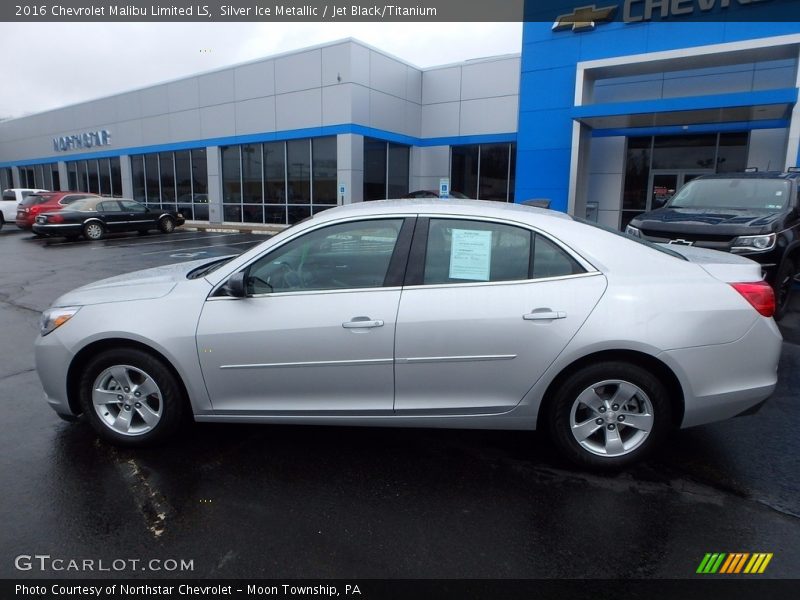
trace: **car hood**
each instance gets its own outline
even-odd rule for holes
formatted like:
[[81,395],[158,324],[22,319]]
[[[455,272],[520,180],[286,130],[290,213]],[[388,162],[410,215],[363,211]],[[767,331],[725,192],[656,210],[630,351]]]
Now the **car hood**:
[[82,286],[64,294],[54,302],[52,306],[78,306],[114,302],[120,302],[136,300],[156,299],[168,295],[180,281],[185,281],[188,273],[198,267],[213,262],[205,259],[173,264],[137,271],[101,280]]
[[634,220],[641,224],[633,226],[650,227],[664,231],[677,230],[669,226],[695,225],[728,226],[739,228],[744,227],[760,228],[770,225],[780,217],[780,212],[769,213],[762,211],[743,209],[720,209],[676,208],[665,207],[642,214]]

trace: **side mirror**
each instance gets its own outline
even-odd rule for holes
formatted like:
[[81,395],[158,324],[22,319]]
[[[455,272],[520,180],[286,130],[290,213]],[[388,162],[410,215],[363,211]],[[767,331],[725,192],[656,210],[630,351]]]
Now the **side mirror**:
[[246,275],[244,271],[241,271],[231,275],[225,284],[222,289],[228,296],[238,298],[243,298],[247,296],[245,281]]

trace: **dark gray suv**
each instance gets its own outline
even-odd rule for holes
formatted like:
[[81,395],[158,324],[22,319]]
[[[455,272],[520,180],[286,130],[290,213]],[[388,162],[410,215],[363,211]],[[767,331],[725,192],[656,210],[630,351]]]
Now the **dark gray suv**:
[[761,263],[765,278],[773,287],[776,298],[775,319],[783,318],[788,307],[794,281],[800,267],[800,206],[798,196],[798,181],[800,173],[794,172],[731,173],[699,177],[686,184],[662,207],[637,216],[627,226],[626,233],[652,242],[691,245],[740,254]]

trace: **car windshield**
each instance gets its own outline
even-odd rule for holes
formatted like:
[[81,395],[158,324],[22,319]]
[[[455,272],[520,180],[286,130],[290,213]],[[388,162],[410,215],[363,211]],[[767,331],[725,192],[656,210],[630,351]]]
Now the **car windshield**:
[[790,182],[782,179],[771,179],[755,178],[729,178],[697,179],[683,186],[666,206],[670,208],[727,209],[769,211],[781,210],[786,207],[790,196]]

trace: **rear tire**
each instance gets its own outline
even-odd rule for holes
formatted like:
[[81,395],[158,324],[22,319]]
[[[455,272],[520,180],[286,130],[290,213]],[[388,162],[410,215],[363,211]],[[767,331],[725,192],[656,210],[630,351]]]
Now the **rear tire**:
[[0,229],[1,231],[5,222],[2,213],[0,213]]
[[175,228],[175,220],[171,217],[166,216],[161,218],[158,224],[159,230],[163,233],[169,234],[173,232]]
[[782,319],[788,312],[793,290],[794,283],[794,279],[797,274],[797,268],[793,259],[787,257],[782,262],[776,274],[773,288],[775,296],[775,308],[774,319],[777,321]]
[[86,239],[90,241],[97,241],[102,239],[105,233],[103,225],[95,221],[86,224],[83,228],[83,234]]
[[593,469],[615,469],[627,466],[642,459],[663,442],[672,425],[672,406],[665,386],[650,372],[634,364],[618,361],[608,361],[584,367],[569,377],[563,387],[557,391],[546,415],[552,440],[568,459],[582,467]]
[[112,443],[125,446],[143,446],[161,442],[169,438],[182,424],[185,402],[181,387],[173,374],[162,361],[143,351],[132,348],[122,348],[102,352],[90,361],[84,369],[79,383],[80,401],[83,412],[99,436]]

